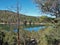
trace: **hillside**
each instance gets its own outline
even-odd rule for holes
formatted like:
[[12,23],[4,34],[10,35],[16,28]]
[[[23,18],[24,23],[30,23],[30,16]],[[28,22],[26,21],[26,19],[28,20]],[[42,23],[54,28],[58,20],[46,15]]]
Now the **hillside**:
[[[17,22],[17,13],[11,11],[5,10],[0,10],[0,22]],[[38,19],[37,17],[27,16],[23,14],[20,14],[20,21],[22,21],[23,23],[24,20],[31,21],[35,22],[39,20]]]

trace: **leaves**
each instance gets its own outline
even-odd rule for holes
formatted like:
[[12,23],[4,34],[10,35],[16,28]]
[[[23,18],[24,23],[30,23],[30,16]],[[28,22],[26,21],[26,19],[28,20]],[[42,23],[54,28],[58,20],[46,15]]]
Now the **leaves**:
[[56,16],[56,18],[60,16],[59,13],[60,15],[59,11],[60,13],[60,3],[59,2],[60,0],[35,0],[36,4],[38,5],[39,9],[46,13],[47,11],[48,15],[50,13],[51,14],[52,12],[52,15]]

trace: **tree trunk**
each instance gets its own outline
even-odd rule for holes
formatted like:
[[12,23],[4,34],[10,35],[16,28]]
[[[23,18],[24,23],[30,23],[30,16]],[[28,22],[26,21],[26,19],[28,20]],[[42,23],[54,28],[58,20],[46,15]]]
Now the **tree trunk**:
[[25,45],[25,39],[24,41],[24,45]]

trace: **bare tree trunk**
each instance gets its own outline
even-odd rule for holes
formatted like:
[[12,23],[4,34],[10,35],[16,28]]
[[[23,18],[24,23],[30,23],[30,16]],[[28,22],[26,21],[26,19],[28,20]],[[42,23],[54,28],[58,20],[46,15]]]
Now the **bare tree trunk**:
[[26,44],[24,39],[24,45]]

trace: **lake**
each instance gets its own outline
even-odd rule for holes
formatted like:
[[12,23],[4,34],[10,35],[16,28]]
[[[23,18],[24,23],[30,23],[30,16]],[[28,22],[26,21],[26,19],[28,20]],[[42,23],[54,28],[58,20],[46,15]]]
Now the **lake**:
[[[35,31],[41,30],[45,28],[45,26],[43,26],[39,25],[41,26],[35,26],[31,27],[33,26],[28,27],[24,27],[23,30],[27,30],[30,31],[34,30]],[[13,30],[16,32],[17,32],[17,29]]]
[[32,27],[24,28],[24,30],[27,30],[32,31],[32,30],[36,31],[41,30],[45,28],[45,26],[34,26],[36,27]]
[[[30,26],[28,25],[26,26],[22,25],[23,29],[22,27],[22,30],[26,30],[30,31],[34,30],[35,31],[41,30],[45,28],[45,26],[41,25],[34,25]],[[10,29],[9,25],[4,25],[0,24],[0,26],[1,28],[6,30],[10,30]],[[17,32],[16,26],[15,28],[12,24],[12,28],[14,28],[14,32]]]

